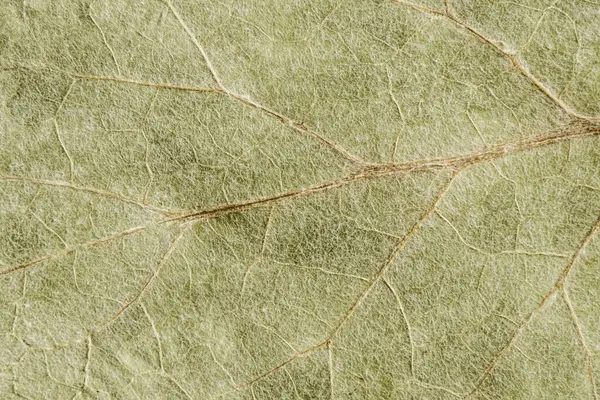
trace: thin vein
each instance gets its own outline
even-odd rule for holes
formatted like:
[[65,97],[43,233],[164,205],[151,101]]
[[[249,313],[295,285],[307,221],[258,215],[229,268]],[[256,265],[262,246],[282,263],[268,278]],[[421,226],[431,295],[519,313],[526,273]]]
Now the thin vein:
[[55,122],[59,115],[62,108],[65,103],[67,98],[70,94],[72,89],[76,82],[76,79],[73,79],[70,84],[65,94],[62,98],[61,101],[58,106],[54,116]]
[[164,89],[197,92],[209,92],[225,94],[223,89],[207,87],[188,86],[175,84],[156,82],[152,82],[112,76],[87,75],[72,73],[66,73],[69,75],[77,78],[89,80],[106,81],[120,83]]
[[287,376],[290,380],[292,384],[292,386],[294,390],[294,394],[295,394],[297,398],[301,398],[300,394],[298,392],[297,387],[295,383],[295,381],[292,376],[287,369],[284,368],[283,371],[285,372]]
[[194,396],[193,398],[184,387],[170,374],[165,372],[164,375],[165,376],[186,396],[189,400],[194,400]]
[[53,229],[49,226],[38,216],[35,213],[31,212],[32,215],[50,232],[60,240],[63,245],[67,248],[69,247],[65,240]]
[[587,366],[588,371],[588,375],[591,387],[594,400],[598,400],[599,398],[595,379],[594,375],[594,371],[591,352],[586,340],[578,317],[572,302],[569,295],[566,287],[563,287],[562,291],[563,297],[569,309],[571,317],[575,326],[578,337],[581,344],[583,348]]
[[401,312],[406,328],[410,346],[411,352],[410,367],[412,379],[416,379],[415,366],[415,347],[412,335],[412,329],[410,324],[402,302],[399,296],[393,286],[392,286],[385,277],[382,280],[387,287],[390,291],[395,299]]
[[214,353],[210,345],[207,345],[208,348],[210,353],[213,360],[219,367],[229,378],[231,382],[235,387],[236,383],[233,377],[229,371],[219,362]]
[[[333,150],[354,163],[371,166],[380,164],[366,162],[359,157],[351,153],[339,145],[332,142],[307,128],[304,124],[260,104],[253,100],[248,99],[229,91],[223,87],[216,88],[187,86],[174,84],[151,82],[111,76],[97,76],[74,73],[57,70],[50,68],[50,70],[70,76],[74,78],[93,80],[106,81],[167,89],[196,92],[210,92],[225,95],[243,104],[257,109],[279,120],[287,126],[312,138],[329,148]],[[397,0],[391,0],[397,3],[410,6],[432,14],[446,16],[443,12],[410,3],[404,2]],[[599,122],[599,118],[580,115],[571,110],[566,112],[575,117],[592,122]],[[535,85],[546,94],[555,98],[549,90],[532,75],[533,79],[539,84]],[[6,69],[8,70],[21,68],[32,69],[26,66],[15,66]],[[513,58],[515,57],[505,52],[496,45],[497,50]],[[530,74],[524,67],[521,72]],[[486,43],[495,44],[486,38]]]
[[275,261],[273,262],[282,266],[302,269],[309,270],[318,271],[328,275],[345,277],[346,278],[360,280],[366,282],[370,282],[370,280],[364,277],[358,275],[342,273],[325,269],[320,267],[311,267],[293,264],[294,263],[286,263]]
[[[426,160],[397,164],[383,164],[367,167],[338,180],[323,182],[309,188],[302,188],[267,197],[260,198],[240,203],[226,204],[207,209],[187,212],[172,216],[157,223],[167,223],[180,221],[212,219],[227,214],[264,206],[285,200],[308,196],[361,181],[373,179],[380,177],[434,170],[455,170],[464,169],[480,163],[488,162],[514,153],[575,139],[600,135],[600,130],[587,129],[576,132],[569,132],[561,134],[542,136],[529,139],[523,139],[490,148],[484,151],[461,156],[432,160]],[[0,276],[35,265],[41,262],[52,260],[62,256],[70,254],[77,248],[105,243],[125,235],[130,235],[145,230],[149,226],[137,226],[119,234],[92,241],[84,244],[36,259],[0,272]]]
[[147,309],[141,301],[140,306],[142,309],[151,326],[151,328],[153,335],[156,339],[158,347],[159,357],[159,361],[160,369],[162,373],[166,373],[164,367],[163,354],[162,345],[159,333],[154,322]]
[[402,133],[406,124],[405,118],[403,114],[402,109],[395,95],[393,90],[389,68],[386,67],[387,76],[388,80],[388,91],[391,99],[395,106],[403,124],[402,128],[398,129],[398,132],[396,136],[392,157],[392,163],[397,161],[396,155],[397,157],[397,152],[400,139],[400,136]]
[[56,111],[54,115],[53,121],[57,138],[60,144],[62,149],[66,156],[69,162],[70,170],[70,181],[73,182],[74,178],[74,162],[62,139],[59,128],[58,123],[58,118],[61,110],[74,85],[75,85],[76,79],[72,79],[72,80],[65,94],[62,98]]
[[496,254],[511,254],[518,255],[537,256],[541,256],[561,258],[569,258],[568,254],[557,253],[551,252],[536,251],[514,250],[505,250],[507,251],[502,251]]
[[253,321],[251,322],[263,329],[273,334],[295,353],[298,351],[294,346],[290,343],[275,329],[271,327],[261,324],[257,321]]
[[364,292],[360,295],[341,321],[330,334],[329,339],[333,338],[345,323],[348,322],[365,298],[369,295],[385,274],[391,267],[407,242],[418,232],[425,221],[429,219],[446,192],[447,192],[458,175],[460,171],[456,170],[448,181],[441,189],[435,197],[433,201],[411,228],[398,242],[380,269],[372,279],[370,284]]
[[143,81],[133,79],[108,76],[97,76],[67,73],[68,75],[82,79],[92,80],[107,81],[142,86],[153,87],[161,89],[176,90],[194,92],[210,92],[224,95],[244,105],[258,110],[270,116],[275,118],[290,128],[310,137],[355,163],[362,164],[369,164],[342,147],[330,141],[324,137],[309,129],[303,124],[296,121],[291,118],[269,108],[263,105],[234,93],[221,86],[217,88],[203,87],[186,86],[174,84]]
[[310,347],[302,351],[295,354],[291,357],[283,362],[259,375],[253,379],[246,383],[239,385],[234,388],[236,390],[242,390],[246,388],[250,387],[255,383],[281,369],[292,362],[299,358],[305,357],[313,352],[325,348],[328,344],[328,340],[319,344]]
[[145,282],[142,287],[135,296],[119,309],[109,320],[103,327],[102,330],[113,324],[119,317],[133,305],[141,299],[154,280],[157,278],[162,268],[170,258],[184,234],[191,225],[187,225],[187,228],[181,229],[179,233],[172,242],[156,268]]
[[54,122],[55,132],[62,149],[66,156],[69,162],[70,170],[70,181],[73,182],[74,178],[74,162],[62,139],[56,118],[52,121]]
[[506,344],[496,355],[489,364],[480,378],[474,383],[473,388],[465,397],[469,397],[476,393],[487,378],[491,376],[495,368],[502,360],[505,355],[510,349],[519,339],[523,331],[533,318],[545,305],[563,286],[574,266],[581,257],[581,254],[591,241],[596,232],[600,229],[600,216],[591,229],[587,233],[555,281],[554,285],[546,294],[535,309],[531,311],[527,317],[523,320],[518,328],[514,332],[510,339]]
[[66,181],[57,181],[15,176],[0,175],[0,181],[11,182],[18,182],[49,186],[62,187],[76,191],[86,192],[109,198],[115,199],[127,203],[132,204],[150,211],[162,214],[169,215],[176,213],[181,213],[181,210],[178,212],[174,210],[168,210],[143,203],[131,198],[112,192],[94,188],[77,185]]
[[121,232],[114,235],[108,236],[65,249],[55,253],[44,256],[4,270],[0,271],[0,276],[6,275],[17,271],[22,270],[43,262],[49,261],[71,254],[77,250],[80,249],[92,247],[106,243],[121,238],[132,235],[147,229],[147,226],[138,226]]
[[224,88],[219,77],[209,58],[202,45],[198,41],[193,33],[177,11],[172,4],[170,0],[166,0],[165,2],[171,11],[185,31],[193,43],[199,51],[204,59],[205,63],[217,85],[221,88]]
[[557,96],[543,83],[524,66],[515,55],[508,52],[503,49],[495,42],[466,23],[460,20],[451,13],[444,11],[434,9],[411,2],[399,0],[392,0],[394,3],[412,8],[429,14],[446,18],[473,35],[492,48],[496,52],[505,58],[526,78],[551,101],[568,114],[581,119],[590,120],[597,120],[597,118],[580,114],[565,103]]
[[332,400],[335,398],[334,393],[334,376],[333,355],[332,344],[330,340],[329,342],[327,342],[326,346],[328,353],[328,364],[329,370],[330,392],[330,399]]
[[470,249],[487,256],[490,256],[491,254],[472,245],[467,242],[466,241],[462,236],[458,230],[442,213],[437,210],[436,211],[436,215],[437,215],[445,222],[449,225],[463,244]]
[[458,393],[444,387],[433,385],[426,382],[421,381],[415,378],[412,382],[416,385],[429,390],[435,390],[442,391],[451,395],[457,398],[462,398],[461,394]]
[[522,52],[529,44],[531,42],[538,31],[541,24],[549,11],[554,8],[554,7],[559,0],[555,0],[552,5],[551,5],[543,10],[541,10],[542,14],[541,15],[536,22],[533,30],[524,44],[519,48],[519,52]]
[[262,261],[267,242],[269,232],[271,224],[274,207],[270,207],[269,213],[265,227],[260,251],[258,255],[254,261],[248,266],[243,277],[241,290],[240,293],[240,301],[242,301],[248,277],[253,267],[261,261]]
[[261,374],[243,385],[233,388],[239,390],[245,388],[270,375],[286,365],[301,357],[305,356],[328,345],[343,326],[348,322],[364,299],[371,293],[376,284],[380,282],[384,275],[389,269],[404,246],[411,237],[415,234],[434,211],[437,205],[447,191],[458,174],[456,170],[448,181],[440,190],[431,204],[411,228],[396,245],[380,269],[371,280],[371,282],[365,290],[359,296],[341,320],[332,330],[326,339],[320,343],[305,349],[291,356],[291,357],[275,367]]
[[469,109],[467,109],[466,112],[466,114],[470,122],[475,129],[479,136],[486,148],[488,145],[481,131],[477,125],[474,121],[470,114]]
[[88,15],[93,23],[100,33],[102,38],[103,42],[109,51],[111,55],[113,61],[117,69],[117,73],[121,76],[121,72],[119,64],[117,61],[115,54],[112,48],[108,42],[105,35],[103,31],[93,16],[91,11],[92,11],[91,7],[90,5],[90,10],[88,14]]
[[144,159],[146,169],[149,177],[143,199],[143,202],[146,203],[154,177],[154,175],[149,163],[150,147],[150,142],[147,137],[144,129],[150,113],[152,109],[158,95],[158,88],[154,94],[147,110],[140,124],[140,128],[141,132],[146,144],[145,148],[145,152]]
[[514,153],[562,142],[573,139],[600,135],[600,129],[589,128],[578,131],[552,135],[540,136],[528,139],[523,139],[488,148],[483,151],[460,156],[395,164],[380,164],[366,167],[337,180],[322,182],[312,187],[297,189],[272,196],[255,199],[245,202],[221,205],[208,209],[193,211],[170,218],[170,221],[204,219],[266,205],[288,199],[307,196],[344,186],[360,181],[387,176],[432,170],[460,170],[480,163],[492,161]]
[[303,123],[300,123],[287,116],[282,114],[256,102],[256,101],[245,98],[226,90],[225,93],[230,97],[242,103],[260,110],[267,114],[276,118],[289,127],[312,138],[323,145],[333,150],[354,163],[366,165],[370,165],[368,163],[339,145],[329,140],[306,127]]
[[223,84],[204,48],[198,41],[195,35],[169,0],[164,1],[201,54],[207,67],[220,90],[215,90],[215,92],[223,93],[236,100],[250,106],[260,110],[268,114],[277,118],[292,128],[316,140],[327,147],[336,151],[341,155],[355,163],[366,164],[363,160],[348,151],[341,146],[330,141],[324,137],[312,131],[288,117],[278,112],[272,110],[265,106],[260,104],[255,101],[244,98],[228,90]]

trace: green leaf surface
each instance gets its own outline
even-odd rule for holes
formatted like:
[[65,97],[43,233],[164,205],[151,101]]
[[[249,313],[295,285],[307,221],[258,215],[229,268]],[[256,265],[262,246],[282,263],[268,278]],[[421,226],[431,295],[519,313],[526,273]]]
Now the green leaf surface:
[[247,1],[4,0],[0,5],[0,399],[599,399],[600,361],[600,3],[590,0],[550,1],[391,0]]

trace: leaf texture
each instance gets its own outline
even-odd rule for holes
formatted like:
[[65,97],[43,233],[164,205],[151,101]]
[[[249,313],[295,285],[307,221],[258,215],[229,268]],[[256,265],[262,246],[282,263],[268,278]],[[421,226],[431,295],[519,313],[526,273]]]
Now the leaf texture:
[[285,1],[140,1],[4,0],[0,6],[0,398],[6,399],[598,399],[600,370],[600,4],[590,0],[554,1],[385,0]]

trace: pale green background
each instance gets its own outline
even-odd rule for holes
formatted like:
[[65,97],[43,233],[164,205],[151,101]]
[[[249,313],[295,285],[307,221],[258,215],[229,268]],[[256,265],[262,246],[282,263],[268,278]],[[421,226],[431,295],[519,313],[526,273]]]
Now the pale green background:
[[416,4],[391,0],[247,1],[5,0],[0,3],[0,399],[598,399],[600,355],[600,4],[592,0],[534,1],[426,1]]

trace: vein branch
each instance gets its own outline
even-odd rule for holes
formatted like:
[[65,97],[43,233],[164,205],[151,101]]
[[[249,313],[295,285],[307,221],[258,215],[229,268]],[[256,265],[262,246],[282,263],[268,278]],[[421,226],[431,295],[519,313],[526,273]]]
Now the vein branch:
[[70,181],[73,182],[74,178],[74,162],[62,139],[57,121],[58,120],[54,119],[54,123],[55,131],[56,135],[61,147],[69,162],[70,172]]
[[147,229],[149,226],[137,226],[113,235],[108,236],[64,249],[58,252],[28,261],[22,264],[0,271],[0,276],[7,275],[14,272],[25,269],[40,263],[53,260],[73,253],[77,250],[92,247],[116,240],[117,239],[132,235]]
[[64,181],[57,181],[24,177],[16,176],[10,176],[0,175],[0,181],[11,182],[17,182],[28,183],[38,185],[61,187],[76,191],[80,191],[95,194],[100,196],[114,199],[140,207],[160,214],[169,215],[176,213],[175,211],[163,209],[155,206],[149,205],[123,195],[116,193],[95,188],[83,186]]
[[269,370],[264,372],[248,382],[237,386],[233,388],[236,390],[242,390],[252,386],[257,382],[279,370],[283,368],[287,365],[299,358],[304,357],[316,351],[327,347],[329,342],[328,340],[323,342],[305,349],[293,355],[293,356]]
[[[484,151],[461,156],[430,160],[417,161],[398,164],[381,164],[368,166],[337,180],[322,182],[309,188],[302,188],[278,194],[273,196],[260,198],[238,203],[220,205],[212,208],[181,213],[165,210],[169,214],[175,214],[157,223],[183,222],[210,219],[235,212],[242,212],[257,207],[267,206],[285,200],[308,196],[361,181],[387,176],[434,170],[462,170],[478,164],[495,160],[513,153],[584,137],[596,136],[600,135],[600,130],[592,126],[578,131],[537,137],[529,139],[522,139],[486,149]],[[102,244],[124,236],[131,235],[146,230],[149,225],[132,228],[118,234],[95,240],[73,247],[0,271],[0,276],[29,267],[42,262],[53,260],[62,256],[72,254],[76,249]],[[85,188],[62,182],[52,182],[56,185],[87,190],[112,197],[112,195],[95,189]],[[41,179],[39,183],[47,183]]]
[[165,0],[169,8],[201,54],[212,76],[220,90],[218,92],[223,93],[232,98],[244,104],[255,108],[267,114],[276,118],[293,129],[302,133],[316,140],[323,145],[335,151],[344,157],[355,163],[366,164],[362,159],[352,154],[341,146],[330,141],[324,137],[310,130],[303,125],[280,113],[272,110],[265,106],[253,100],[248,99],[232,92],[225,87],[210,60],[204,48],[199,42],[196,37],[178,12],[173,6],[170,0]]
[[[74,78],[103,81],[110,81],[118,83],[137,85],[169,90],[177,90],[195,92],[206,92],[224,95],[249,107],[255,108],[276,119],[291,128],[314,139],[342,156],[356,164],[366,166],[379,166],[384,164],[370,163],[351,153],[339,145],[330,141],[324,137],[306,127],[303,122],[299,122],[279,112],[273,110],[255,101],[236,94],[221,86],[216,88],[188,86],[175,84],[156,82],[152,82],[112,76],[102,76],[88,75],[54,70],[50,70],[70,76]],[[394,1],[405,5],[412,4],[411,7],[435,14],[445,16],[442,12],[427,8],[419,5],[393,0]],[[600,121],[600,119],[583,116],[577,114],[573,112],[568,112],[581,120],[586,120],[592,123]],[[21,68],[28,69],[33,69],[25,66],[15,66],[13,69]],[[540,84],[543,88],[551,94],[541,83]]]
[[411,237],[417,233],[423,224],[435,211],[438,204],[450,187],[453,182],[460,172],[460,169],[453,173],[451,177],[438,193],[430,205],[421,216],[413,225],[409,231],[400,239],[380,269],[372,279],[370,284],[364,292],[360,295],[341,321],[334,329],[329,336],[329,340],[335,336],[346,322],[352,317],[358,307],[371,292],[376,285],[381,281],[385,274],[391,267],[402,250]]
[[409,239],[419,230],[422,225],[431,215],[434,212],[437,205],[452,184],[459,172],[455,171],[451,177],[438,193],[431,204],[411,228],[408,233],[403,236],[391,252],[378,272],[375,274],[367,288],[363,291],[350,308],[339,323],[335,326],[325,340],[318,344],[305,349],[293,355],[288,359],[275,367],[261,374],[245,384],[235,387],[238,390],[251,386],[256,382],[270,375],[300,357],[303,357],[317,350],[329,347],[332,340],[346,322],[348,322],[364,299],[371,293],[373,289],[383,278],[385,274],[393,264],[397,256],[401,251]]
[[564,284],[570,273],[581,257],[581,254],[591,241],[596,232],[600,229],[600,216],[593,226],[582,240],[576,250],[570,258],[568,262],[556,279],[554,284],[546,294],[535,309],[531,311],[514,332],[510,339],[506,344],[496,355],[489,364],[480,378],[475,383],[473,388],[465,397],[473,396],[481,386],[487,378],[491,376],[494,370],[511,348],[517,342],[525,328],[533,318],[548,302],[559,290],[563,289]]
[[404,163],[379,164],[368,166],[337,180],[323,182],[308,188],[300,188],[273,196],[255,199],[245,202],[221,205],[208,209],[193,211],[173,217],[169,220],[187,220],[211,218],[229,213],[242,211],[255,207],[268,205],[288,199],[307,196],[354,183],[360,181],[386,176],[433,170],[461,170],[478,164],[495,160],[511,154],[557,143],[573,139],[600,135],[600,129],[591,126],[575,132],[567,132],[550,135],[544,135],[532,138],[519,140],[488,148],[483,151],[460,156],[428,160],[413,161]]
[[75,85],[76,79],[73,79],[70,84],[57,109],[54,116],[53,121],[57,138],[60,144],[62,149],[66,156],[69,162],[70,170],[70,181],[73,182],[74,176],[74,162],[62,139],[58,123],[58,118],[61,110],[74,85]]
[[443,11],[434,9],[418,4],[407,1],[397,0],[392,0],[394,3],[412,8],[426,13],[431,15],[443,17],[451,21],[458,26],[464,29],[490,47],[497,53],[505,58],[532,84],[550,100],[565,112],[570,115],[580,119],[591,120],[595,120],[596,118],[579,114],[579,113],[564,102],[533,74],[523,64],[515,55],[505,50],[492,40],[465,22],[459,19],[451,13],[448,7]]
[[141,86],[151,87],[161,89],[165,89],[185,91],[196,92],[211,92],[225,94],[224,90],[217,88],[206,87],[186,86],[182,85],[158,82],[153,82],[113,76],[93,75],[88,75],[73,73],[66,73],[69,75],[77,78],[89,80],[104,81],[127,84]]
[[141,289],[124,305],[112,316],[102,329],[106,328],[113,324],[119,317],[133,305],[141,299],[151,284],[158,276],[163,266],[167,263],[187,229],[191,226],[187,225],[185,229],[181,229],[179,233],[171,243],[168,249],[158,264],[156,268],[144,283]]
[[155,323],[153,319],[144,305],[143,302],[140,302],[140,306],[144,313],[150,324],[153,336],[156,338],[158,350],[159,359],[159,363],[160,369],[163,374],[166,373],[164,366],[163,354],[162,345],[159,332],[158,331]]
[[103,30],[102,29],[95,19],[93,15],[91,6],[90,4],[88,15],[93,24],[98,30],[99,31],[102,38],[103,42],[109,51],[111,55],[113,61],[116,67],[117,71],[118,74],[121,75],[121,72],[119,64],[117,61],[115,54],[112,48],[108,42]]
[[397,303],[402,315],[406,328],[410,346],[411,352],[410,367],[412,379],[416,379],[415,366],[415,347],[412,335],[412,329],[410,324],[402,302],[399,296],[394,288],[385,277],[382,280],[388,289],[389,289]]
[[592,391],[592,395],[595,400],[599,400],[598,392],[594,375],[594,371],[591,352],[586,340],[578,317],[572,302],[569,295],[566,287],[563,287],[562,293],[564,300],[567,305],[569,309],[572,320],[576,329],[577,335],[580,342],[583,348],[588,371],[588,375]]
[[179,23],[181,25],[192,42],[200,52],[204,60],[206,65],[219,88],[223,88],[222,83],[206,52],[203,47],[196,38],[194,34],[177,11],[172,4],[170,0],[165,0],[165,2]]
[[[452,177],[439,192],[430,206],[415,223],[406,235],[402,237],[388,257],[381,268],[372,279],[370,284],[367,288],[358,298],[342,319],[323,342],[298,352],[277,366],[263,373],[245,384],[235,387],[238,390],[250,387],[256,382],[275,372],[296,359],[307,355],[326,346],[352,316],[358,307],[369,294],[377,283],[383,279],[385,274],[389,269],[407,242],[420,228],[425,221],[436,211],[436,207],[459,173],[466,168],[479,163],[492,160],[511,152],[524,150],[563,141],[573,137],[571,133],[566,134],[535,138],[517,143],[513,143],[488,149],[484,152],[463,157],[456,157],[437,163],[429,161],[415,165],[391,165],[396,173],[400,171],[404,172],[435,168],[450,168],[454,170]],[[527,324],[561,286],[579,257],[583,249],[589,242],[594,234],[600,227],[600,219],[587,235],[557,280],[554,286],[538,306],[519,327],[508,343],[497,355],[488,367],[482,377],[476,382],[475,387],[467,396],[475,392],[481,384],[491,373],[501,358],[517,340],[521,332]],[[590,131],[589,134],[598,135],[599,131]]]
[[68,73],[70,76],[82,79],[104,81],[110,81],[118,83],[129,84],[141,86],[153,87],[161,89],[176,90],[194,92],[203,92],[214,93],[224,95],[244,105],[258,110],[276,119],[290,128],[310,137],[315,140],[353,162],[359,164],[369,164],[341,146],[330,141],[324,137],[313,131],[304,125],[281,113],[271,109],[255,101],[234,93],[219,84],[217,88],[188,86],[174,84],[144,81],[127,78],[108,76],[101,76],[77,74]]

